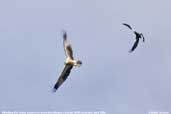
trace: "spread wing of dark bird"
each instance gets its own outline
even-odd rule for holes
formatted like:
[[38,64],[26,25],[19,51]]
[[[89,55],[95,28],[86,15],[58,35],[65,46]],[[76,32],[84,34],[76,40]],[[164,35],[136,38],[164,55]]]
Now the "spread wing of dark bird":
[[138,45],[139,41],[139,39],[136,39],[136,40],[133,46],[129,52],[130,52],[130,53],[134,51]]
[[69,75],[71,71],[71,69],[74,67],[71,65],[65,65],[65,66],[62,73],[61,74],[56,83],[54,87],[54,92],[62,85]]
[[132,27],[129,25],[125,23],[122,24],[128,27],[128,28],[132,30]]
[[65,54],[66,56],[72,59],[74,59],[73,56],[73,51],[71,45],[67,39],[67,34],[64,30],[63,38],[63,42]]
[[143,42],[145,42],[145,39],[143,34],[141,34],[142,38],[143,38]]

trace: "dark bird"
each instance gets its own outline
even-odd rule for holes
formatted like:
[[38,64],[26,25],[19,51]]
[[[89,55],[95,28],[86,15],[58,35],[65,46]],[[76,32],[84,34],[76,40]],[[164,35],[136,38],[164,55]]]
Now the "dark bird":
[[73,56],[73,53],[71,45],[67,39],[67,34],[64,30],[63,35],[63,44],[66,57],[65,63],[64,61],[65,66],[62,72],[55,85],[54,86],[54,92],[62,85],[69,75],[73,66],[77,66],[80,67],[82,63],[80,60],[75,60]]
[[142,33],[137,32],[133,30],[131,26],[125,23],[122,24],[126,26],[133,31],[136,37],[135,36],[136,40],[137,41],[135,41],[133,46],[129,52],[131,53],[132,52],[137,48],[139,41],[139,39],[143,38],[143,42],[145,42],[145,39]]

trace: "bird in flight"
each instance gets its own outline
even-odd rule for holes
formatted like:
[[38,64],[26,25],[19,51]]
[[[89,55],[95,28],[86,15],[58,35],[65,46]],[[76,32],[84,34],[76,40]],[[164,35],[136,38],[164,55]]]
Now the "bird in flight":
[[73,56],[73,53],[71,45],[68,40],[67,38],[67,34],[66,31],[63,31],[63,44],[66,57],[65,63],[64,61],[65,66],[55,85],[54,86],[54,92],[62,85],[69,75],[73,66],[77,66],[80,67],[82,63],[80,60],[75,60]]
[[126,26],[133,31],[136,37],[135,36],[136,40],[137,41],[135,41],[133,46],[129,52],[131,53],[132,52],[137,48],[139,41],[140,38],[143,38],[143,42],[145,42],[145,38],[144,38],[143,34],[133,30],[131,26],[125,23],[122,24]]

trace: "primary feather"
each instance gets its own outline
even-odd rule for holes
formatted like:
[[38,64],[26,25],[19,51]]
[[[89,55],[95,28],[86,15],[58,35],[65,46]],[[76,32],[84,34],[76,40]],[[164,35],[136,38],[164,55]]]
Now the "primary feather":
[[62,85],[69,75],[73,66],[71,65],[65,65],[65,66],[62,73],[61,74],[56,83],[54,87],[55,92],[61,85]]
[[129,25],[125,23],[122,24],[128,27],[128,28],[132,30],[132,27]]

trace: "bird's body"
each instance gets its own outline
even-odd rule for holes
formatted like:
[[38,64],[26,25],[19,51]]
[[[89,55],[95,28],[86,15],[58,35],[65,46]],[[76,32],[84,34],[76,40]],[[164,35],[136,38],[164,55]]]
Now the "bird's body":
[[141,37],[141,33],[139,33],[135,31],[134,32],[134,33],[136,37],[136,39],[142,38]]
[[68,57],[64,63],[65,65],[69,65],[78,66],[81,64],[78,64],[78,60],[74,60],[69,58]]
[[137,48],[139,41],[139,39],[143,38],[143,42],[145,42],[145,38],[144,38],[143,34],[133,30],[131,26],[125,23],[122,24],[126,26],[134,32],[136,41],[135,41],[133,46],[129,52],[131,53],[132,52]]
[[79,60],[75,60],[73,56],[73,53],[71,45],[67,39],[67,35],[66,32],[64,32],[63,37],[63,44],[66,57],[67,57],[64,63],[65,65],[65,66],[62,73],[61,74],[54,87],[54,91],[56,91],[63,83],[67,78],[68,77],[70,73],[72,68],[74,67],[72,66],[78,66],[78,67],[83,63]]

